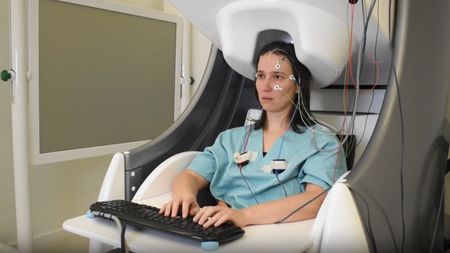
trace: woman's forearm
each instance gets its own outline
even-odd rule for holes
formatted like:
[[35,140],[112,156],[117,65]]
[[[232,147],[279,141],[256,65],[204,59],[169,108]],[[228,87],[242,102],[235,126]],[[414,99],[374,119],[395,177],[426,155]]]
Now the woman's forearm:
[[278,200],[265,203],[242,209],[248,220],[248,225],[255,224],[268,224],[278,222],[282,220],[295,210],[309,201],[316,197],[318,198],[306,205],[283,221],[284,222],[288,222],[309,219],[316,217],[318,211],[325,197],[325,193],[318,197],[317,196],[323,192],[323,190],[320,186],[310,185],[307,186],[308,190],[303,193]]
[[207,185],[208,182],[194,172],[190,170],[184,170],[184,171],[177,175],[174,180],[172,186],[172,194],[179,195],[187,195],[187,194],[191,195],[196,196],[199,190]]

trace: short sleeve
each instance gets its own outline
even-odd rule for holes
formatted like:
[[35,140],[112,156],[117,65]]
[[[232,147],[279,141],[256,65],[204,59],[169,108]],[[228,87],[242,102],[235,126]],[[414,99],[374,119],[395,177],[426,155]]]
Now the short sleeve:
[[322,147],[318,148],[316,147],[317,151],[306,160],[299,174],[299,179],[303,189],[306,187],[306,183],[311,183],[320,186],[325,190],[331,187],[336,180],[346,171],[345,156],[339,141],[335,138],[330,138]]
[[194,158],[189,165],[188,168],[197,173],[210,183],[212,179],[219,166],[222,166],[224,162],[228,160],[226,156],[226,150],[223,145],[223,138],[222,134],[220,134],[213,145],[209,147],[205,148],[205,150]]
[[216,165],[215,160],[213,153],[208,150],[208,147],[206,150],[196,156],[191,162],[188,167],[188,169],[190,169],[194,171],[204,178],[206,181],[211,182],[213,176],[216,169]]

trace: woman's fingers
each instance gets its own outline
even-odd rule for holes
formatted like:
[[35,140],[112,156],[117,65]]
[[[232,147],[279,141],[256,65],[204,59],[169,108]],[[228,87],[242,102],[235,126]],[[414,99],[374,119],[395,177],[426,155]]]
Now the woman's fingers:
[[221,225],[223,223],[229,219],[228,210],[228,208],[218,207],[220,206],[216,206],[212,207],[204,207],[200,209],[194,217],[193,220],[204,227],[208,227],[212,225],[217,226]]
[[229,216],[225,214],[226,215],[222,215],[219,217],[218,218],[214,223],[215,228],[216,227],[221,225],[227,221],[229,220]]
[[173,200],[171,214],[170,213],[171,217],[176,217],[178,212],[179,207],[182,202],[181,202],[178,200]]

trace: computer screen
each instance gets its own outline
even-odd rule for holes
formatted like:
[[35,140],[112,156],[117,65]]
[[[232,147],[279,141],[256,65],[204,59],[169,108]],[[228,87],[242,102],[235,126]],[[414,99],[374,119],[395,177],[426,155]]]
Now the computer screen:
[[179,16],[131,6],[111,1],[51,0],[30,1],[30,113],[33,163],[37,164],[82,158],[128,150],[151,140],[159,135],[171,125],[180,113],[179,96],[180,74],[181,70],[182,20]]

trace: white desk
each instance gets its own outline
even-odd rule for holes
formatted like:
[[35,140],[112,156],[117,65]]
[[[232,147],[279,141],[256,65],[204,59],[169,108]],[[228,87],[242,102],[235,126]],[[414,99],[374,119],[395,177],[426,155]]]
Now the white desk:
[[[245,233],[243,237],[239,239],[220,246],[216,253],[256,252],[260,252],[275,253],[273,252],[288,253],[293,252],[297,253],[305,251],[310,247],[312,243],[309,236],[314,220],[310,220],[281,224],[259,225],[244,227]],[[131,251],[136,252],[162,253],[185,252],[191,253],[208,252],[202,249],[199,242],[174,236],[169,234],[149,229],[138,229],[131,226],[127,226],[126,233],[126,239]],[[64,221],[63,227],[66,231],[110,245],[120,247],[120,234],[115,223],[111,221],[100,218],[89,218],[84,215]],[[158,206],[166,200],[168,196],[166,195],[138,202]]]

